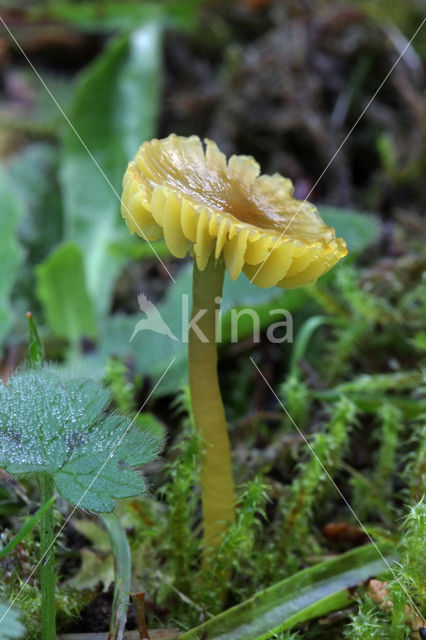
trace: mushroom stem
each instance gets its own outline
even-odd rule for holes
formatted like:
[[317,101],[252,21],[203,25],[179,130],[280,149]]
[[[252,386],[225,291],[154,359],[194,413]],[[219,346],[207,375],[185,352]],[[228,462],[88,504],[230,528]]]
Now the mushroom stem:
[[195,424],[202,438],[205,449],[201,461],[201,484],[205,548],[219,546],[229,523],[235,520],[235,493],[232,472],[230,443],[227,428],[224,408],[220,391],[217,370],[216,321],[219,314],[225,267],[223,260],[216,261],[211,257],[204,270],[199,270],[194,260],[193,283],[193,300],[192,319],[200,331],[196,331],[192,324],[189,330],[189,375],[192,405]]

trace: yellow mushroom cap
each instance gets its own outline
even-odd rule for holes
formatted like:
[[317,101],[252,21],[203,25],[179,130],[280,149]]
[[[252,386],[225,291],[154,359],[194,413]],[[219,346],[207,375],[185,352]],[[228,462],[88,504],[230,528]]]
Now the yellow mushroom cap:
[[162,140],[154,139],[141,145],[134,159],[129,164],[123,179],[122,214],[131,232],[151,241],[163,236],[171,253],[180,259],[193,250],[199,270],[205,269],[211,253],[218,259],[222,254],[231,279],[236,279],[242,271],[258,286],[265,287],[276,285],[288,289],[304,285],[314,281],[348,253],[343,238],[336,238],[335,230],[325,224],[312,204],[294,199],[292,181],[279,175],[260,175],[260,167],[252,157],[233,155],[228,160],[212,140],[205,139],[205,148],[198,136],[182,137],[173,134]]

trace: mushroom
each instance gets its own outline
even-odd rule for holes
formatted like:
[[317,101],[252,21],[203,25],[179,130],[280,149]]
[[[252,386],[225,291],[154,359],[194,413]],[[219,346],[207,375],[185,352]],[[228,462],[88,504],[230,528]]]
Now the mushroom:
[[317,279],[348,253],[344,240],[335,236],[335,231],[324,223],[313,204],[292,198],[293,186],[290,180],[279,175],[260,175],[260,167],[252,157],[233,155],[228,161],[212,140],[205,140],[205,148],[197,136],[183,137],[173,134],[164,139],[144,142],[126,170],[123,181],[122,214],[130,230],[150,241],[163,237],[172,255],[182,259],[189,252],[194,258],[192,319],[196,318],[201,334],[189,328],[189,372],[191,395],[195,423],[204,441],[205,451],[201,461],[201,483],[205,546],[218,546],[229,522],[235,519],[235,494],[232,474],[230,446],[217,372],[216,320],[220,306],[225,268],[233,281],[243,272],[259,287],[277,286],[289,289],[305,285]]

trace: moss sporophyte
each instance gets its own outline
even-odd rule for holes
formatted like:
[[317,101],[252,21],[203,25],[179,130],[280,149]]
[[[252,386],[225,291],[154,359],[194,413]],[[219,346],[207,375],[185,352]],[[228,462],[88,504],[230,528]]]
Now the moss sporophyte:
[[327,227],[312,204],[293,199],[293,186],[290,180],[279,175],[260,175],[260,167],[252,157],[235,155],[227,159],[213,141],[205,140],[205,147],[197,136],[182,137],[173,134],[165,139],[144,142],[127,168],[123,179],[122,214],[130,231],[151,242],[163,236],[172,255],[181,259],[189,253],[194,257],[192,318],[204,312],[198,324],[207,341],[189,327],[189,374],[194,420],[203,439],[205,450],[201,462],[201,476],[205,547],[219,545],[227,524],[235,519],[235,494],[232,473],[230,447],[217,373],[216,320],[220,303],[225,269],[233,281],[243,272],[256,286],[290,289],[311,283],[335,265],[347,252],[344,240],[336,237],[334,229]]

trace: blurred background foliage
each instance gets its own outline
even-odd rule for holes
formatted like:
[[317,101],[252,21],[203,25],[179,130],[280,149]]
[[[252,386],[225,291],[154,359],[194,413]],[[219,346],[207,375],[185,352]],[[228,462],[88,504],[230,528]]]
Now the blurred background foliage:
[[[191,291],[190,265],[172,258],[161,240],[154,247],[176,281],[175,286],[148,245],[129,234],[119,212],[120,183],[127,163],[143,140],[175,133],[213,138],[225,153],[253,154],[265,173],[279,172],[294,180],[296,196],[316,202],[325,220],[347,241],[351,254],[313,287],[287,292],[253,288],[245,277],[225,284],[220,372],[232,434],[238,483],[248,483],[260,474],[265,479],[269,502],[259,496],[251,506],[262,525],[242,559],[248,567],[233,583],[230,605],[323,556],[364,541],[355,521],[326,481],[318,482],[320,470],[248,360],[252,355],[357,512],[379,536],[398,539],[398,523],[424,494],[425,454],[426,227],[424,178],[426,169],[425,28],[407,45],[425,14],[422,0],[355,0],[346,3],[329,0],[165,0],[154,2],[1,0],[0,61],[0,369],[4,380],[26,357],[26,309],[31,309],[39,323],[48,356],[63,368],[108,381],[120,409],[134,413],[175,354],[176,362],[148,408],[164,422],[169,442],[163,462],[153,468],[153,498],[126,508],[129,522],[149,529],[132,539],[147,567],[139,569],[150,595],[152,620],[194,625],[201,615],[176,594],[176,589],[203,607],[216,614],[220,600],[211,575],[203,592],[197,581],[180,584],[166,550],[180,554],[168,529],[167,498],[197,485],[187,447],[195,446],[183,424],[185,411],[173,409],[177,393],[186,380],[186,347],[158,334],[142,332],[128,343],[140,314],[136,295],[142,291],[155,303],[176,335],[181,335],[181,295]],[[95,531],[77,535],[78,526],[64,538],[63,576],[74,575],[72,588],[87,586],[78,608],[61,596],[64,619],[94,596],[94,575],[107,573]],[[272,308],[286,308],[293,314],[295,345],[272,345],[265,338]],[[185,524],[187,570],[196,571],[199,501],[196,493]],[[229,310],[247,306],[257,309],[262,327],[260,344],[252,344],[250,318],[240,318],[237,343],[231,341]],[[22,512],[22,498],[6,482],[0,507],[6,526],[13,528],[10,516]],[[368,602],[351,624],[351,638],[363,638],[374,615]],[[405,47],[406,53],[340,150],[340,145]],[[350,523],[352,534],[328,535],[325,526],[335,520]],[[342,620],[330,621],[323,637],[341,637]],[[83,548],[82,574],[77,574],[74,546]],[[341,429],[334,419],[343,404],[349,413]],[[425,593],[406,576],[420,605]],[[305,629],[306,637],[322,637],[316,625]],[[392,638],[406,637],[409,627],[405,622]],[[28,611],[34,610],[35,594],[28,593]],[[378,624],[390,625],[390,617],[380,613]],[[179,454],[172,448],[185,435]],[[165,577],[176,581],[173,592]],[[235,541],[225,551],[231,558]],[[326,165],[339,152],[319,181]]]

